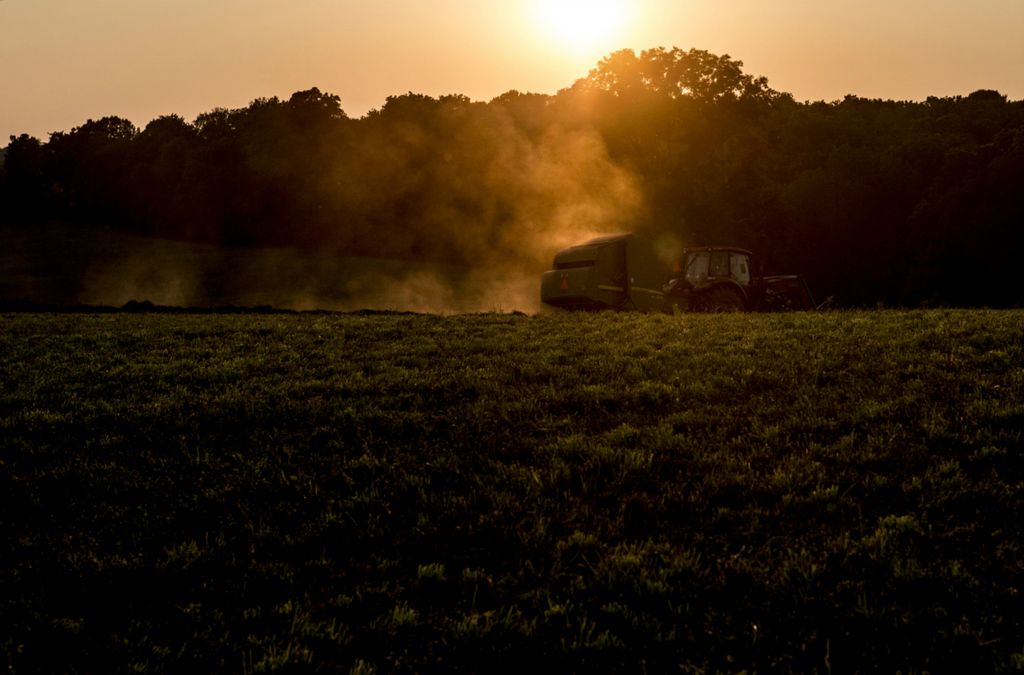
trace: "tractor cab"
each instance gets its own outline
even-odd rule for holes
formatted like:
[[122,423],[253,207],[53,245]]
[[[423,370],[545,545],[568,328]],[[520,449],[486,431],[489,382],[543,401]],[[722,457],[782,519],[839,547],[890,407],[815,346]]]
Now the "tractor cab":
[[751,266],[751,252],[745,249],[729,247],[701,247],[685,249],[679,269],[680,274],[671,279],[663,288],[668,307],[672,309],[706,311],[740,311],[750,308]]
[[702,285],[714,280],[730,279],[744,287],[749,286],[751,281],[750,264],[751,252],[741,249],[732,249],[717,247],[709,247],[698,249],[687,249],[684,253],[684,260],[683,269],[685,278],[694,286]]

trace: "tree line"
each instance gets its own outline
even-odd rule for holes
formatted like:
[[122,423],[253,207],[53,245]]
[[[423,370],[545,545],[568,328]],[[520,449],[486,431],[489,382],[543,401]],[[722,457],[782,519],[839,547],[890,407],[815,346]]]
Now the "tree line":
[[632,230],[686,244],[739,244],[758,253],[767,272],[806,274],[818,296],[833,295],[839,305],[1021,305],[1024,282],[1017,270],[1024,235],[1024,103],[989,90],[916,102],[847,98],[833,102],[801,102],[743,71],[742,62],[704,50],[658,49],[613,52],[578,82],[554,95],[510,92],[484,103],[459,95],[433,97],[412,93],[389,97],[382,107],[356,119],[345,114],[338,96],[312,88],[285,99],[261,97],[242,109],[214,109],[189,122],[174,114],[157,118],[141,129],[119,116],[93,120],[43,141],[27,135],[11,136],[0,172],[0,219],[18,225],[55,220],[84,228],[113,227],[143,235],[237,246],[328,247],[342,254],[424,260],[470,266],[499,258],[520,266],[543,265],[565,233]]

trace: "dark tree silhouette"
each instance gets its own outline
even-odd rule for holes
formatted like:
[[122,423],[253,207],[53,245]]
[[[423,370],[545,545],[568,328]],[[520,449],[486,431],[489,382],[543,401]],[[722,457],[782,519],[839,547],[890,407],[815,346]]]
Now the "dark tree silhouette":
[[52,207],[46,184],[46,153],[43,145],[38,139],[24,134],[16,137],[12,135],[3,155],[3,169],[0,173],[0,193],[3,197],[3,215],[9,218],[19,220],[40,216],[45,218],[50,214]]
[[641,92],[649,92],[672,98],[687,97],[706,102],[740,101],[755,102],[771,102],[781,100],[791,100],[791,96],[771,89],[766,78],[749,76],[742,71],[743,62],[731,59],[728,55],[717,56],[705,50],[693,49],[689,50],[657,48],[643,51],[638,57],[633,50],[620,50],[601,60],[586,78],[576,83],[579,88],[592,88],[609,92],[617,96],[629,97]]
[[338,96],[311,87],[286,99],[258,98],[242,109],[212,109],[189,122],[174,114],[154,119],[141,130],[120,117],[104,117],[41,141],[25,135],[10,138],[0,167],[0,218],[17,225],[56,219],[80,228],[115,227],[148,235],[222,244],[327,247],[342,254],[424,259],[467,267],[495,257],[525,267],[541,264],[523,242],[555,240],[558,233],[597,226],[671,236],[683,243],[734,244],[754,248],[771,270],[807,273],[818,296],[834,295],[840,305],[909,304],[1020,305],[1024,284],[1015,270],[1024,239],[1024,103],[990,90],[917,102],[871,100],[849,96],[840,101],[801,103],[743,71],[742,62],[704,50],[659,49],[617,51],[602,59],[588,75],[554,96],[509,91],[484,104],[456,94],[436,98],[411,92],[389,98],[361,119],[349,119]]

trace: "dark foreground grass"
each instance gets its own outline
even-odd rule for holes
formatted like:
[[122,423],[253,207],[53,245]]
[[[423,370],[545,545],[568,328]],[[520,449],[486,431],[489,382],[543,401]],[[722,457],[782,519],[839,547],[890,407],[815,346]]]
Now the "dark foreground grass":
[[731,316],[258,316],[6,315],[0,333],[0,640],[12,672],[307,671],[377,673],[418,671],[775,672],[1008,671],[1024,667],[1024,348],[1024,312],[921,311]]

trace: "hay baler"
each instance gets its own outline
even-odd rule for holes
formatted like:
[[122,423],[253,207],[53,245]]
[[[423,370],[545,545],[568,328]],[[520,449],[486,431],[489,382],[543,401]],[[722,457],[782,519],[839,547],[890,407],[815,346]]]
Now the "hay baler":
[[546,304],[563,309],[592,310],[612,309],[619,310],[657,311],[662,309],[664,300],[663,287],[667,279],[666,271],[659,262],[650,243],[632,234],[620,234],[599,237],[555,253],[553,268],[542,275],[541,300]]

